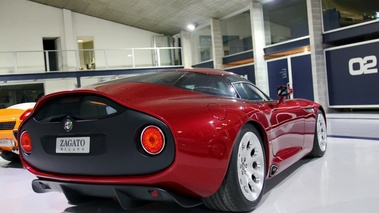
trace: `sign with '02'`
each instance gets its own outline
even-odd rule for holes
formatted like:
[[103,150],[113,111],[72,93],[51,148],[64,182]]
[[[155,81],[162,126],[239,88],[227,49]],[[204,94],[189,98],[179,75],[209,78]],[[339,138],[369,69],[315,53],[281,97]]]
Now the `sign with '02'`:
[[356,108],[379,107],[379,66],[378,62],[379,54],[379,40],[375,40],[368,42],[364,42],[332,48],[325,50],[326,68],[328,85],[329,105],[333,108]]
[[361,57],[351,58],[349,61],[349,73],[354,76],[355,75],[369,74],[373,74],[378,73],[377,62],[377,57],[374,55],[369,55],[371,56]]

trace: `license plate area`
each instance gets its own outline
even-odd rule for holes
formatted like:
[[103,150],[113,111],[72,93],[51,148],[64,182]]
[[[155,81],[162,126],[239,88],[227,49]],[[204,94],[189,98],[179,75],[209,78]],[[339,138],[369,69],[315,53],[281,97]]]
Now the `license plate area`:
[[9,147],[13,146],[12,143],[13,145],[13,141],[10,139],[1,139],[0,142],[0,146],[4,146]]
[[56,147],[55,152],[58,153],[89,153],[90,151],[90,137],[60,137],[56,138]]

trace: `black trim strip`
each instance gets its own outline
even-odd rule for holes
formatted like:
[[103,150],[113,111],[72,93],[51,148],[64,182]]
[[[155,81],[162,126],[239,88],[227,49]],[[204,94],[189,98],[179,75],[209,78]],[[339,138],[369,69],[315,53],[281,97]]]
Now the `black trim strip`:
[[371,140],[378,141],[379,143],[379,138],[372,137],[368,137],[354,136],[350,136],[334,135],[328,135],[328,137],[337,138],[341,138],[352,139],[356,139]]
[[336,31],[329,32],[325,32],[323,35],[323,39],[324,43],[333,42],[346,39],[369,34],[374,33],[378,33],[379,31],[379,22],[372,22],[374,23],[370,23],[353,27],[347,29],[343,29]]
[[282,44],[272,45],[274,46],[264,48],[265,55],[273,54],[275,53],[282,52],[293,49],[310,45],[310,41],[309,37],[306,38],[289,42],[285,42]]
[[223,64],[227,64],[240,61],[243,60],[249,59],[253,59],[253,50],[248,50],[250,51],[247,51],[231,55],[230,55],[223,57]]

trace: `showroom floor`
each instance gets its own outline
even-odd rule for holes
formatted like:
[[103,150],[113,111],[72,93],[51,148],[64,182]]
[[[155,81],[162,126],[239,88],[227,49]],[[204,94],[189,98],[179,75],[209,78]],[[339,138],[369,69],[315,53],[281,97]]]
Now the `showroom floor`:
[[[324,157],[319,159],[306,159],[302,160],[266,183],[266,191],[260,205],[253,213],[334,213],[338,212],[349,213],[369,213],[379,212],[379,171],[378,167],[379,157],[379,140],[369,139],[360,139],[329,137],[328,144],[328,149]],[[33,212],[46,213],[81,213],[138,212],[153,213],[157,212],[210,213],[215,211],[210,211],[201,206],[190,209],[184,209],[173,203],[151,203],[131,211],[123,211],[118,204],[111,200],[94,201],[76,206],[69,205],[63,194],[54,192],[53,193],[37,194],[32,191],[31,182],[35,177],[27,171],[18,163],[11,163],[1,159],[0,164],[0,212],[27,213]]]

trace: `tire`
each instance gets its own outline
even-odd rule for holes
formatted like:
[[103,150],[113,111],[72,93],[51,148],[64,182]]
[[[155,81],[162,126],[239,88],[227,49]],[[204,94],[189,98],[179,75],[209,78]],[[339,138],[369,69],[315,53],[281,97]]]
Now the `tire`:
[[223,182],[216,193],[209,197],[203,199],[204,206],[214,210],[221,211],[244,212],[253,210],[258,204],[262,198],[265,185],[266,171],[266,158],[264,146],[257,130],[251,125],[247,123],[240,131],[234,144],[229,166],[229,167]]
[[317,114],[314,137],[313,147],[311,153],[308,155],[311,157],[321,157],[325,154],[327,147],[327,130],[326,121],[324,116],[323,113],[319,111]]
[[1,152],[0,156],[5,160],[12,162],[19,162],[20,160],[19,155],[16,154],[12,152],[6,151],[2,151],[4,152]]

